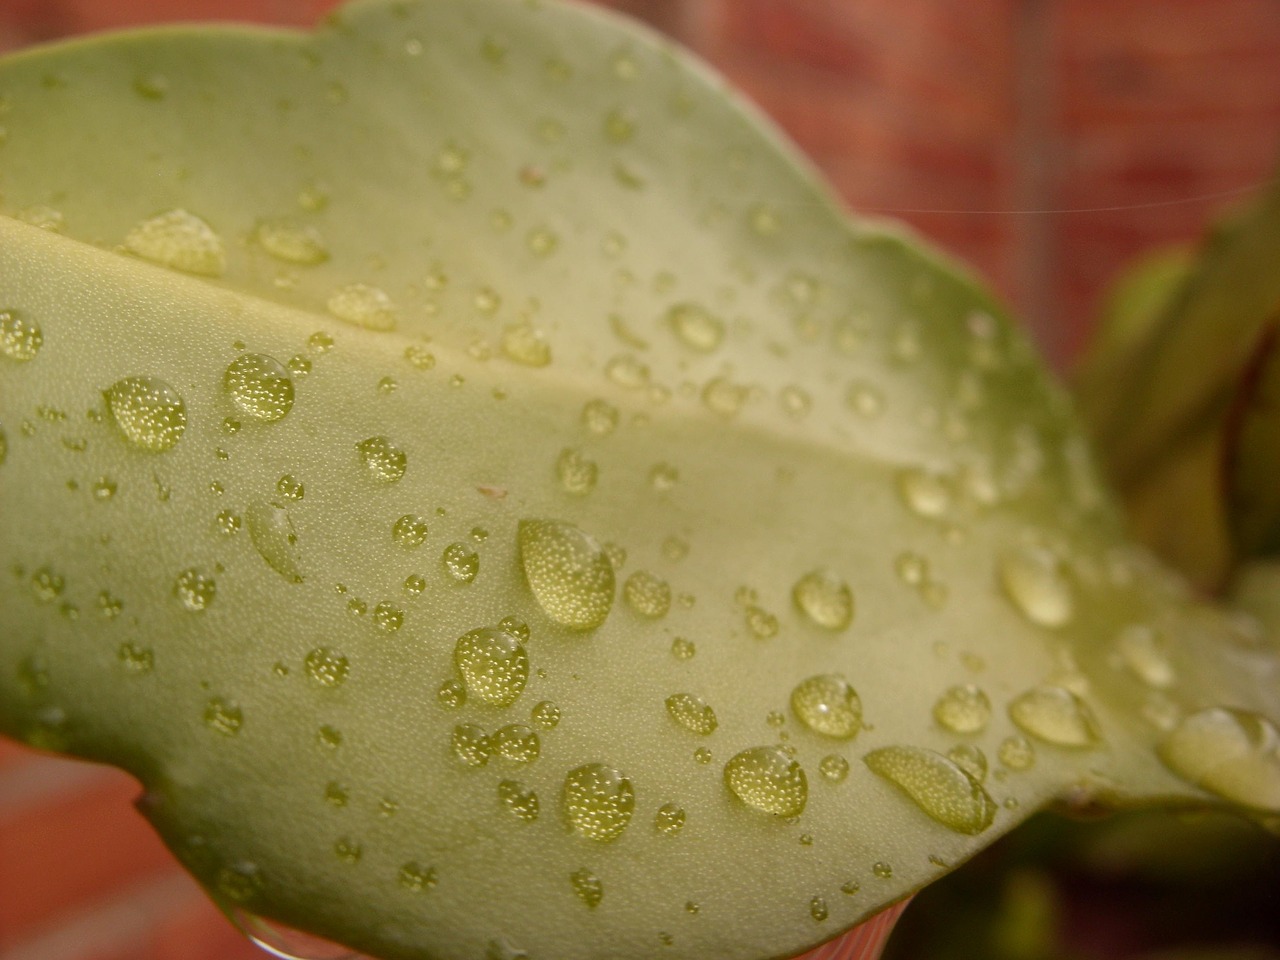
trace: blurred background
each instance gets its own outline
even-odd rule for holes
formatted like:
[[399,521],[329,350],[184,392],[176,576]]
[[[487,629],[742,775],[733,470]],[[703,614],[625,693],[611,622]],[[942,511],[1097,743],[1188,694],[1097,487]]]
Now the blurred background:
[[[1080,355],[1109,284],[1134,256],[1157,245],[1196,240],[1211,222],[1257,193],[1280,158],[1280,0],[600,0],[669,34],[709,59],[795,139],[856,211],[901,218],[971,265],[1000,291],[1062,372]],[[891,949],[893,957],[982,957],[986,960],[1151,957],[1245,960],[1280,958],[1280,863],[1275,842],[1236,825],[1162,818],[1095,827],[1037,825],[991,850],[950,885],[938,883],[909,910]],[[263,955],[232,928],[172,862],[130,805],[138,787],[123,774],[42,756],[0,740],[0,960],[259,960]],[[308,27],[336,3],[332,0],[0,0],[0,52],[103,29],[190,20],[235,20]]]

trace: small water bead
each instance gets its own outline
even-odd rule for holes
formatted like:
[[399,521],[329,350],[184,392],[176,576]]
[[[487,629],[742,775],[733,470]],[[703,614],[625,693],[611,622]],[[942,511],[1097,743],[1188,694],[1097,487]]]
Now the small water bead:
[[600,763],[591,763],[574,769],[566,775],[563,790],[563,808],[568,822],[578,834],[588,839],[606,842],[614,840],[623,833],[632,818],[635,802],[631,781],[617,769]]
[[1158,758],[1179,778],[1236,802],[1259,810],[1280,811],[1280,733],[1273,722],[1260,714],[1239,709],[1214,707],[1188,715],[1157,747]]
[[403,582],[403,588],[410,597],[416,597],[420,595],[425,591],[427,584],[425,578],[417,574],[409,574]]
[[1074,597],[1071,584],[1058,557],[1046,548],[1029,546],[1016,549],[1005,554],[999,562],[999,579],[1006,595],[1020,613],[1033,624],[1052,628],[1066,625],[1074,616]]
[[503,808],[522,821],[527,822],[532,822],[537,819],[539,812],[539,801],[535,791],[514,780],[501,780],[497,787],[497,796]]
[[841,783],[847,778],[850,766],[846,758],[838,755],[832,754],[823,757],[819,763],[819,771],[823,778],[832,783]]
[[885,404],[882,392],[872,385],[864,382],[856,381],[849,384],[845,394],[845,403],[854,412],[865,419],[873,419],[877,417],[883,412]]
[[478,554],[463,543],[455,542],[446,546],[442,554],[442,563],[446,571],[455,582],[465,584],[471,583],[478,574],[480,561]]
[[761,746],[742,751],[730,759],[724,769],[724,781],[731,792],[746,804],[760,811],[783,817],[798,817],[804,810],[808,798],[807,779],[801,765],[777,746]]
[[668,837],[676,836],[683,830],[686,820],[686,813],[681,807],[674,803],[666,803],[657,810],[654,820],[654,828],[661,834]]
[[281,261],[302,266],[309,266],[325,262],[329,257],[329,249],[324,237],[314,225],[302,223],[290,218],[260,221],[254,232],[254,239],[270,255]]
[[466,688],[460,681],[451,678],[443,682],[437,692],[437,701],[447,709],[458,709],[466,702]]
[[326,784],[323,796],[326,802],[333,806],[340,808],[347,807],[349,800],[349,792],[343,785],[336,781],[331,781]]
[[142,647],[134,643],[127,642],[121,644],[117,651],[117,658],[123,667],[132,674],[143,674],[150,673],[154,667],[154,653],[152,649],[147,647]]
[[973,744],[959,744],[948,751],[948,758],[967,773],[976,781],[980,783],[985,781],[988,770],[988,766],[986,756],[980,748]]
[[809,911],[810,915],[815,922],[823,922],[827,920],[829,915],[829,911],[828,906],[824,898],[817,896],[813,896],[809,903]]
[[62,595],[65,587],[65,582],[64,578],[47,567],[43,567],[36,570],[32,575],[30,583],[34,594],[37,600],[46,603],[52,602]]
[[900,579],[909,586],[920,587],[927,582],[929,574],[929,567],[928,560],[920,554],[911,551],[907,551],[898,555],[895,560],[895,571]]
[[797,607],[811,622],[827,630],[836,631],[846,629],[852,621],[854,614],[854,602],[852,593],[847,583],[828,570],[820,569],[811,572],[800,578],[793,587],[792,598]]
[[717,727],[718,723],[714,710],[702,698],[686,693],[679,693],[667,697],[665,701],[668,712],[673,719],[688,731],[704,736],[713,733]]
[[588,432],[596,436],[604,436],[610,434],[617,426],[619,419],[619,413],[618,409],[604,400],[597,399],[589,401],[584,405],[581,417],[582,423]]
[[222,275],[227,265],[223,241],[205,220],[183,209],[174,209],[140,222],[129,232],[124,241],[125,250],[156,264],[196,275],[218,277]]
[[897,478],[898,491],[905,505],[918,516],[930,518],[937,518],[942,516],[949,510],[952,500],[951,479],[943,474],[923,468],[912,468],[901,471]]
[[810,729],[822,735],[839,739],[853,739],[862,728],[862,704],[856,692],[842,676],[828,674],[810,677],[796,686],[791,693],[791,707],[796,716]]
[[793,385],[783,386],[779,393],[779,403],[784,413],[796,420],[807,416],[812,407],[812,398],[809,393],[802,389]]
[[422,545],[428,537],[428,528],[425,518],[417,515],[404,515],[396,520],[392,526],[392,538],[395,543],[406,549],[413,549]]
[[183,398],[169,385],[156,377],[134,376],[115,381],[103,394],[112,418],[126,440],[138,448],[152,452],[162,452],[170,449],[178,443],[185,430],[187,419]]
[[766,716],[766,722],[768,726],[777,729],[781,729],[786,723],[786,719],[785,714],[780,711],[770,711]]
[[686,346],[697,351],[707,353],[714,351],[722,342],[725,330],[724,321],[710,312],[700,304],[687,302],[674,305],[667,311],[666,322],[681,342]]
[[294,355],[288,360],[287,365],[290,372],[296,377],[300,379],[306,377],[310,372],[312,368],[312,364],[310,360],[300,355]]
[[491,738],[494,750],[500,756],[507,760],[520,763],[530,763],[537,759],[540,753],[540,740],[536,732],[525,724],[510,724],[499,729]]
[[850,881],[845,882],[841,886],[841,892],[847,896],[853,896],[860,892],[860,884],[856,881]]
[[519,523],[517,539],[520,560],[526,580],[540,607],[550,618],[567,627],[583,630],[598,628],[607,618],[613,603],[615,588],[614,567],[596,540],[570,523],[551,520],[523,520]]
[[985,789],[961,767],[942,755],[922,748],[906,746],[890,746],[873,751],[864,756],[864,763],[875,773],[897,786],[930,818],[954,831],[970,835],[979,834],[990,826],[997,808]]
[[305,487],[302,481],[291,474],[284,474],[276,482],[275,489],[282,498],[292,501],[301,501],[305,495]]
[[399,481],[405,474],[407,467],[407,456],[403,451],[384,436],[374,436],[358,442],[356,448],[371,478],[380,483],[393,483]]
[[639,570],[629,576],[624,584],[623,595],[629,607],[638,615],[651,619],[660,619],[668,614],[671,603],[671,590],[666,581],[647,571]]
[[487,764],[493,751],[492,742],[484,730],[476,724],[461,724],[454,727],[451,737],[451,747],[456,757],[467,766],[479,767]]
[[334,842],[334,854],[342,862],[353,865],[359,862],[362,856],[362,847],[360,843],[347,837],[343,837]]
[[558,457],[555,466],[556,474],[562,488],[568,493],[580,496],[588,494],[595,488],[598,477],[598,467],[595,461],[587,459],[575,448],[565,448]]
[[323,725],[317,729],[317,739],[319,743],[334,750],[341,745],[343,741],[343,736],[341,731],[329,725]]
[[0,308],[0,355],[16,362],[27,362],[35,358],[43,343],[43,334],[38,322],[27,318],[19,311]]
[[713,759],[713,755],[709,748],[703,747],[699,747],[693,752],[693,757],[696,762],[702,765],[706,765],[711,763]]
[[1133,624],[1123,629],[1117,637],[1116,646],[1125,666],[1145,684],[1156,689],[1165,689],[1173,685],[1176,680],[1176,674],[1162,646],[1159,636],[1155,630],[1145,624]]
[[893,869],[891,865],[885,862],[875,862],[872,867],[872,872],[877,878],[887,880],[892,878],[893,874]]
[[282,504],[255,499],[245,510],[245,522],[254,548],[268,565],[289,582],[300,583],[303,579],[300,564],[301,559],[297,534],[287,510]]
[[1077,696],[1064,688],[1051,685],[1042,685],[1027,691],[1010,702],[1008,709],[1009,716],[1018,727],[1035,738],[1054,745],[1077,748],[1090,748],[1099,743],[1101,738],[1097,722],[1088,706]]
[[98,477],[92,485],[91,491],[94,498],[99,501],[105,501],[110,499],[114,496],[118,489],[116,482],[110,478],[106,477]]
[[236,903],[246,902],[258,895],[263,885],[263,881],[260,870],[255,863],[243,861],[218,869],[215,885],[218,894],[226,900]]
[[454,662],[464,679],[468,692],[490,704],[508,706],[517,700],[527,683],[529,672],[528,656],[522,643],[514,636],[502,630],[485,627],[471,631],[460,638],[455,645]]
[[952,686],[940,696],[933,706],[933,716],[940,725],[955,733],[964,734],[975,733],[984,729],[990,717],[991,709],[990,703],[985,693],[977,687],[971,684]]
[[602,882],[599,877],[589,870],[583,868],[571,873],[569,879],[574,893],[589,909],[595,909],[602,900],[604,892]]
[[552,360],[551,348],[541,332],[528,323],[517,323],[504,328],[501,342],[504,355],[509,359],[522,365],[536,368],[547,366]]
[[213,579],[202,574],[194,568],[187,568],[180,572],[175,580],[173,592],[187,610],[193,612],[202,612],[212,603],[216,595],[216,584]]
[[286,416],[294,404],[294,386],[285,368],[276,360],[263,354],[241,354],[226,368],[223,378],[223,387],[241,413],[263,422],[275,422]]
[[723,417],[728,418],[736,415],[746,403],[749,392],[747,387],[735,384],[723,377],[715,377],[707,382],[701,394],[702,403],[711,411]]
[[1026,738],[1019,736],[1013,736],[1003,739],[997,748],[997,756],[1000,762],[1010,770],[1023,771],[1031,768],[1035,762],[1035,751],[1033,745]]
[[102,615],[108,619],[115,619],[121,613],[123,606],[123,602],[120,598],[113,596],[107,589],[99,592],[97,599],[97,605]]
[[416,862],[409,862],[399,868],[397,879],[399,885],[408,891],[418,893],[427,891],[434,887],[438,881],[438,875],[436,869],[432,867],[426,867]]
[[328,299],[327,308],[334,317],[352,325],[373,331],[382,332],[393,330],[398,322],[397,310],[388,294],[380,288],[361,283],[353,283],[335,290]]
[[421,347],[411,345],[406,347],[403,356],[416,370],[429,370],[434,368],[436,361],[434,354]]
[[760,607],[753,605],[748,605],[744,611],[746,624],[749,630],[757,639],[764,640],[770,639],[778,634],[779,624],[777,617]]
[[618,386],[629,389],[637,389],[645,386],[649,383],[650,375],[649,367],[630,354],[620,354],[607,361],[604,370],[607,377]]
[[694,642],[682,637],[675,637],[672,642],[671,650],[672,654],[677,660],[684,661],[692,659],[696,653],[696,646]]
[[349,663],[347,658],[339,652],[325,647],[319,647],[311,650],[305,657],[304,666],[311,679],[325,687],[337,687],[344,683],[349,672]]
[[544,729],[553,729],[559,724],[561,716],[560,708],[553,701],[541,701],[532,708],[530,717],[533,723]]
[[243,724],[243,713],[240,707],[234,703],[222,698],[215,697],[208,701],[203,712],[204,723],[212,730],[225,736],[234,736],[238,734]]

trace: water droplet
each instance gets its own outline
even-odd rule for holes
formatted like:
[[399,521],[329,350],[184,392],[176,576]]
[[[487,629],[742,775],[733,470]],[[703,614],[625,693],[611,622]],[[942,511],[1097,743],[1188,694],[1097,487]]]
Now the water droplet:
[[173,592],[187,610],[194,612],[204,611],[214,600],[216,593],[216,585],[213,579],[202,574],[193,568],[188,568],[179,573],[174,584]]
[[528,679],[529,663],[525,648],[515,636],[498,629],[485,627],[473,630],[461,637],[455,645],[454,660],[465,681],[468,692],[488,703],[507,707],[518,699]]
[[1101,740],[1097,722],[1088,706],[1076,695],[1059,686],[1043,685],[1027,691],[1010,702],[1007,712],[1014,723],[1025,732],[1047,743],[1065,747],[1088,748],[1094,746]]
[[537,819],[539,812],[539,801],[535,791],[514,780],[503,780],[498,784],[497,791],[498,798],[504,809],[524,822],[531,822]]
[[436,885],[438,878],[436,869],[432,867],[426,867],[416,862],[409,862],[400,867],[397,878],[400,886],[412,892],[426,892]]
[[921,587],[928,581],[929,567],[928,560],[920,554],[911,551],[907,551],[898,555],[895,561],[895,571],[904,584],[915,587]]
[[899,472],[897,480],[899,493],[904,503],[912,512],[921,517],[936,518],[943,516],[950,507],[952,499],[951,482],[948,477],[935,471],[919,468],[911,468]]
[[882,393],[875,387],[867,383],[855,381],[848,386],[845,396],[846,405],[854,412],[866,419],[872,419],[879,416],[883,411],[885,403]]
[[311,650],[305,657],[304,664],[308,675],[316,682],[327,687],[338,687],[346,680],[349,670],[349,664],[347,658],[338,652],[326,647],[319,647]]
[[1000,561],[999,572],[1000,581],[1007,596],[1022,615],[1033,624],[1048,627],[1060,627],[1069,622],[1074,615],[1074,598],[1071,585],[1057,556],[1043,547],[1024,547],[1005,554]]
[[572,524],[549,520],[521,520],[518,529],[518,547],[525,578],[539,605],[552,620],[574,629],[594,629],[604,622],[612,607],[615,585],[614,568],[596,540]]
[[890,864],[883,862],[875,862],[872,867],[873,874],[878,878],[887,880],[893,877],[893,869]]
[[783,817],[795,817],[802,813],[807,801],[807,780],[801,765],[779,747],[763,746],[742,751],[731,758],[724,768],[725,783],[734,795],[750,806],[761,811]]
[[466,701],[466,688],[460,681],[451,678],[443,682],[437,692],[438,702],[447,709],[459,709]]
[[655,815],[654,824],[656,830],[664,836],[673,837],[681,833],[686,821],[686,813],[681,807],[674,803],[666,803],[658,809]]
[[428,537],[428,528],[425,518],[415,515],[404,515],[395,521],[392,527],[392,538],[395,543],[407,549],[413,549],[422,545]]
[[853,595],[847,583],[828,570],[820,569],[808,573],[797,581],[792,590],[792,597],[797,607],[815,624],[827,630],[838,631],[847,628],[852,621],[854,613]]
[[461,724],[454,727],[451,738],[451,746],[454,753],[465,765],[478,767],[486,765],[492,753],[492,742],[484,730],[476,724]]
[[341,861],[348,864],[355,864],[359,862],[362,856],[362,847],[358,842],[347,837],[343,837],[334,842],[334,854]]
[[163,452],[175,446],[183,435],[187,420],[184,402],[176,390],[163,381],[152,377],[137,376],[125,378],[115,382],[103,395],[113,419],[123,436],[134,446],[153,452]]
[[718,722],[713,708],[700,698],[689,693],[678,693],[666,698],[665,702],[668,711],[672,718],[690,732],[701,735],[708,735],[716,730]]
[[779,394],[779,403],[784,413],[793,418],[798,419],[805,417],[810,411],[812,407],[812,398],[804,389],[791,385],[783,387]]
[[828,781],[834,783],[841,783],[847,778],[849,771],[849,763],[844,757],[832,754],[823,757],[819,764],[819,773]]
[[606,436],[616,428],[619,420],[619,413],[618,409],[604,400],[597,399],[589,401],[584,405],[581,418],[584,427],[591,433],[597,436]]
[[561,716],[560,708],[553,701],[542,701],[535,705],[531,712],[531,720],[537,725],[545,729],[553,729],[559,724]]
[[463,543],[456,542],[447,545],[442,554],[442,563],[449,575],[455,582],[466,584],[471,583],[477,575],[479,570],[479,555]]
[[823,897],[815,896],[811,898],[809,905],[809,911],[810,915],[815,922],[822,922],[827,920],[829,915],[828,905]]
[[692,349],[702,352],[713,352],[722,342],[724,334],[724,322],[698,303],[681,303],[673,306],[667,311],[666,321],[681,342]]
[[246,902],[258,895],[263,885],[261,873],[256,864],[245,860],[219,869],[215,883],[217,891],[226,900],[236,903]]
[[43,343],[43,335],[39,324],[15,310],[0,309],[0,354],[15,362],[26,362],[35,358]]
[[1020,736],[1012,736],[1002,740],[997,750],[997,757],[1004,766],[1014,771],[1023,771],[1031,768],[1035,762],[1035,753],[1033,745],[1025,738]]
[[589,870],[583,868],[571,873],[569,879],[575,895],[590,909],[596,908],[602,900],[604,891],[602,883],[599,877]]
[[134,674],[143,674],[150,673],[154,667],[154,654],[151,648],[143,647],[133,643],[127,642],[121,644],[117,651],[118,659],[125,669]]
[[707,382],[701,394],[702,402],[710,411],[727,418],[736,415],[746,403],[748,396],[748,390],[745,386],[737,385],[722,377],[716,377]]
[[203,219],[183,209],[174,209],[143,221],[134,227],[125,238],[124,245],[129,252],[159,265],[197,275],[216,277],[222,276],[227,264],[222,240]]
[[1214,707],[1187,716],[1157,748],[1158,756],[1171,771],[1184,780],[1238,803],[1262,810],[1280,811],[1280,733],[1271,721],[1258,713],[1237,709]]
[[579,451],[573,448],[565,448],[558,457],[555,467],[557,476],[562,487],[566,492],[580,496],[591,492],[596,486],[598,475],[598,467],[595,462],[583,457]]
[[288,414],[294,402],[294,385],[284,367],[271,357],[261,354],[243,354],[235,359],[226,369],[223,379],[223,386],[239,410],[244,414],[264,422],[278,421]]
[[300,552],[298,548],[298,538],[287,510],[283,505],[262,500],[255,500],[249,504],[245,511],[245,522],[254,548],[270,567],[290,582],[299,583],[303,580],[300,567]]
[[856,692],[843,677],[836,675],[818,675],[806,679],[795,687],[791,695],[791,707],[796,716],[810,729],[822,735],[842,739],[851,739],[862,729],[862,704]]
[[745,610],[745,618],[748,629],[757,639],[764,640],[772,638],[778,633],[779,625],[777,617],[756,605],[748,605]]
[[603,122],[603,128],[605,136],[610,142],[617,144],[627,143],[635,136],[635,123],[633,118],[626,112],[620,109],[614,109],[607,113]]
[[1153,688],[1164,689],[1173,685],[1176,680],[1176,674],[1162,646],[1159,636],[1155,630],[1145,624],[1133,624],[1122,630],[1117,638],[1117,649],[1126,666],[1144,683]]
[[336,748],[342,745],[343,737],[341,731],[329,725],[322,725],[317,732],[317,738],[320,743],[329,748]]
[[436,361],[434,354],[418,346],[411,345],[406,347],[403,356],[417,370],[429,370],[434,368]]
[[396,446],[385,436],[373,436],[357,443],[356,448],[370,476],[376,481],[384,483],[398,482],[405,474],[407,467],[407,457],[403,450]]
[[696,762],[703,765],[711,764],[713,758],[712,752],[705,747],[700,747],[694,750],[693,757]]
[[98,477],[92,485],[92,493],[95,499],[99,501],[105,501],[110,499],[114,496],[118,489],[116,482],[110,478],[106,477]]
[[243,724],[243,713],[239,706],[232,702],[216,696],[207,702],[203,715],[204,723],[212,730],[226,736],[234,736],[238,734]]
[[934,704],[933,711],[934,717],[940,725],[955,733],[966,734],[981,731],[986,725],[990,717],[991,709],[989,700],[982,690],[970,684],[954,686],[945,691]]
[[275,486],[277,493],[286,500],[297,501],[304,499],[305,493],[304,483],[292,474],[285,474],[278,479]]
[[502,336],[502,349],[504,354],[514,362],[531,367],[543,367],[548,365],[552,358],[550,345],[546,341],[541,333],[528,323],[518,323],[505,327]]
[[607,377],[617,385],[629,389],[637,389],[648,384],[650,376],[649,367],[630,354],[620,354],[607,361],[604,370]]
[[860,884],[855,881],[847,881],[841,885],[841,892],[848,896],[856,895],[860,890]]
[[666,581],[646,571],[639,570],[629,576],[624,585],[623,594],[628,606],[636,613],[646,618],[659,619],[667,615],[671,602],[671,590]]
[[942,755],[926,749],[906,746],[890,746],[870,752],[862,759],[872,771],[896,785],[927,815],[953,831],[973,835],[983,832],[992,823],[997,807],[985,789],[961,767]]
[[599,841],[612,841],[622,834],[631,820],[635,802],[631,781],[618,770],[600,763],[592,763],[574,769],[566,775],[563,791],[563,805],[565,814],[574,831],[586,838]]
[[259,245],[270,255],[284,262],[305,266],[322,263],[329,258],[329,249],[321,233],[315,226],[287,218],[262,221],[257,226],[254,236]]
[[396,308],[387,293],[380,288],[360,283],[353,283],[335,290],[328,299],[327,308],[334,317],[352,325],[379,332],[385,332],[394,329],[398,321]]
[[540,741],[537,733],[525,724],[511,724],[501,728],[492,736],[492,742],[495,752],[505,759],[520,763],[530,763],[537,759],[540,752]]
[[406,593],[411,597],[416,597],[422,594],[425,590],[427,585],[425,578],[417,574],[409,574],[403,583],[403,587]]
[[346,807],[349,801],[349,792],[344,786],[336,781],[331,781],[326,784],[324,792],[324,798],[327,803],[339,808]]
[[675,637],[672,642],[671,650],[672,654],[677,660],[686,661],[692,658],[696,653],[696,645],[691,641],[683,637]]

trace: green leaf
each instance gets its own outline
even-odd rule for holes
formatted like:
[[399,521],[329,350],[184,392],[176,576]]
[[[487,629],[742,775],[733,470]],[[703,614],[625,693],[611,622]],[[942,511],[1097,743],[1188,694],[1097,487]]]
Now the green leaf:
[[[551,4],[439,0],[355,5],[310,36],[225,28],[130,35],[23,54],[0,65],[7,142],[0,148],[3,461],[0,484],[0,728],[36,744],[122,765],[145,783],[143,810],[179,857],[223,903],[311,930],[383,957],[473,957],[519,949],[537,957],[771,957],[799,953],[920,887],[1053,800],[1230,802],[1280,809],[1275,756],[1253,743],[1276,699],[1276,661],[1125,542],[1066,399],[986,292],[905,233],[849,218],[763,122],[680,52],[606,15]],[[1234,751],[1230,776],[1199,761],[1223,742]]]

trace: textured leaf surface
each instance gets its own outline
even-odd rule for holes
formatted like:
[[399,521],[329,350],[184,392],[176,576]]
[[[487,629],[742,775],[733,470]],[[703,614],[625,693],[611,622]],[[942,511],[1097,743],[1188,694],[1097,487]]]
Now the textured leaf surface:
[[[1263,799],[1278,760],[1263,736],[1278,690],[1274,655],[1203,607],[1123,541],[1066,400],[983,290],[903,235],[849,220],[788,150],[698,67],[657,41],[593,12],[494,0],[358,5],[310,36],[224,29],[129,36],[14,57],[0,68],[7,140],[0,149],[1,421],[0,728],[29,741],[125,766],[146,783],[145,813],[219,899],[387,957],[769,957],[795,955],[910,893],[1049,801]],[[1203,751],[1206,729],[1238,750],[1232,780],[1167,758]],[[1178,741],[1179,718],[1227,703],[1239,713],[1210,716]]]

